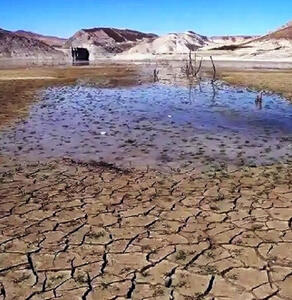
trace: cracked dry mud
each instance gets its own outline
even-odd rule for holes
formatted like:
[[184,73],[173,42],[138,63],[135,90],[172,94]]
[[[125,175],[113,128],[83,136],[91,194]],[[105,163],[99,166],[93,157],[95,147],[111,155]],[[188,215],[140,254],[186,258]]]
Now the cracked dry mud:
[[81,299],[165,299],[169,300],[212,299],[292,299],[292,166],[283,164],[269,167],[243,168],[218,172],[212,171],[202,174],[193,170],[183,174],[177,173],[167,174],[156,171],[119,170],[107,165],[91,164],[87,165],[69,160],[61,160],[42,164],[18,165],[11,167],[2,167],[0,171],[0,210],[1,214],[0,259],[0,299]]

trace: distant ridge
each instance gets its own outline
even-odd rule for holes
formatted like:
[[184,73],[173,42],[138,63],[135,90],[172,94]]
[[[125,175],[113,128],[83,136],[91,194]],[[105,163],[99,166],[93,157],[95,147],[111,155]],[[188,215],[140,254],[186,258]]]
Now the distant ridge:
[[39,59],[48,58],[56,58],[60,59],[64,57],[63,53],[54,49],[54,48],[39,40],[27,37],[21,36],[13,32],[1,29],[0,30],[0,58],[35,58]]
[[220,36],[213,36],[209,37],[210,40],[215,43],[219,43],[224,44],[228,43],[229,44],[245,42],[255,38],[258,38],[258,36],[248,35],[224,35]]
[[27,31],[19,30],[17,31],[14,32],[14,33],[20,36],[26,37],[27,38],[31,38],[39,40],[45,43],[50,46],[55,47],[60,47],[64,46],[64,45],[67,40],[67,39],[57,37],[53,36],[49,36],[43,35],[36,33]]
[[0,57],[21,57],[38,58],[59,57],[71,59],[71,48],[79,47],[88,49],[90,60],[109,58],[113,57],[131,59],[147,58],[151,59],[155,55],[169,55],[184,54],[190,51],[202,51],[216,50],[219,55],[223,55],[230,54],[230,52],[218,52],[221,50],[234,52],[242,57],[266,56],[273,57],[292,57],[292,20],[278,29],[262,36],[242,35],[208,36],[201,35],[193,31],[187,31],[183,33],[171,33],[161,36],[151,33],[146,33],[135,30],[101,27],[82,29],[78,31],[69,39],[65,39],[53,36],[47,36],[32,32],[21,30],[14,32],[0,29]]

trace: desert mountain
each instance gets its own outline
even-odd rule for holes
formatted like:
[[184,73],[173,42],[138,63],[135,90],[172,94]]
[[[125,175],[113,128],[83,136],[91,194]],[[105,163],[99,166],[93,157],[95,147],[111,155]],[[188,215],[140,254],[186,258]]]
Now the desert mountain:
[[56,50],[52,47],[40,41],[35,39],[22,36],[6,30],[0,29],[0,58],[22,58],[45,59],[52,59],[50,58],[60,59],[64,57],[63,53]]
[[141,42],[137,45],[127,51],[127,54],[170,54],[183,53],[187,53],[191,50],[195,50],[201,48],[209,43],[208,37],[197,34],[191,31],[189,31],[185,33],[173,33],[158,37],[154,39],[146,40]]
[[[12,32],[4,30],[0,30],[0,57],[39,58],[64,58],[64,53],[69,58],[71,54],[70,48],[81,47],[89,50],[91,60],[110,57],[118,54],[117,59],[121,55],[125,58],[134,59],[145,58],[146,56],[150,58],[154,55],[173,54],[184,54],[189,52],[189,50],[218,50],[218,55],[222,54],[219,50],[230,50],[235,51],[234,55],[238,55],[242,57],[263,56],[267,54],[271,57],[292,57],[292,22],[289,22],[280,28],[261,37],[243,35],[231,36],[217,36],[207,37],[196,33],[192,31],[188,31],[184,33],[171,33],[163,36],[126,29],[104,28],[81,29],[70,38],[68,40],[50,36],[46,36],[30,32],[22,31]],[[54,49],[57,48],[62,51]]]
[[53,36],[47,36],[31,32],[27,31],[19,30],[15,32],[13,32],[20,36],[23,36],[27,38],[30,38],[42,41],[43,42],[50,46],[55,47],[60,47],[64,46],[64,45],[67,40],[65,39]]
[[79,31],[66,42],[65,45],[66,48],[75,47],[82,47],[87,48],[90,52],[91,57],[98,57],[102,55],[121,53],[123,51],[137,44],[137,42],[141,41],[144,39],[152,39],[158,36],[154,34],[142,33],[142,32],[126,29],[104,28],[94,28],[90,29],[83,29]]

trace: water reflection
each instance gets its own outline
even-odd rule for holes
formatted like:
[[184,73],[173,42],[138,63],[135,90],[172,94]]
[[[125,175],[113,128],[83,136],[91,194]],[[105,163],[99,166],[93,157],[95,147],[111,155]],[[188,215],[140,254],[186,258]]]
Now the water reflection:
[[88,61],[73,61],[72,65],[75,66],[86,66],[90,65],[90,62]]

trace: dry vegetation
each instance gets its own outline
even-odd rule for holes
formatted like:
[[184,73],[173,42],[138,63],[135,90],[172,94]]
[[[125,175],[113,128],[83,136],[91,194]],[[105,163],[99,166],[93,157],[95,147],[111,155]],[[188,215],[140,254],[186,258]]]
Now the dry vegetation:
[[238,85],[247,86],[261,90],[265,90],[275,92],[280,94],[287,98],[292,100],[292,72],[290,71],[247,71],[243,72],[239,71],[231,71],[229,72],[223,72],[220,77],[225,81],[226,81],[232,84]]

